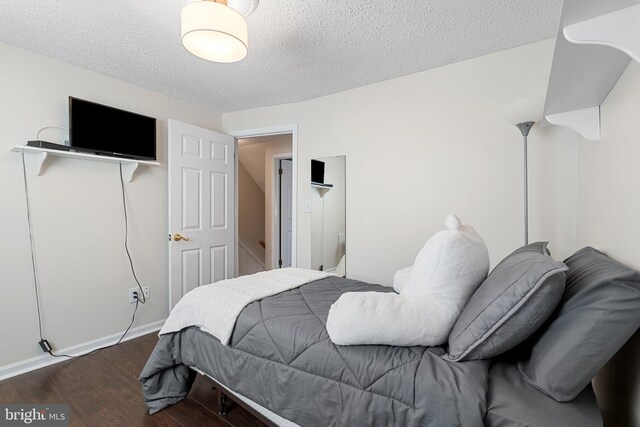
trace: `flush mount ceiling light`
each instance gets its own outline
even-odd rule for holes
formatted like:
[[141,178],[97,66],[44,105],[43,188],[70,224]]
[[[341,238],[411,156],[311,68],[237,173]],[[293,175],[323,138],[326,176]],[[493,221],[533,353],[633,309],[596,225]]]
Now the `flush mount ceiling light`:
[[181,26],[182,42],[185,48],[194,55],[213,62],[228,63],[240,61],[248,54],[248,28],[244,17],[254,11],[258,4],[258,0],[205,0],[192,3],[183,8],[181,18]]

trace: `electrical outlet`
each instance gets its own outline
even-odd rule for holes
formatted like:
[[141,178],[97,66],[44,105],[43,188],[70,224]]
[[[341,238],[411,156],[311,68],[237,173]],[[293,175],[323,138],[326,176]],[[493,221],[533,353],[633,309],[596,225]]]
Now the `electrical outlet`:
[[[129,302],[130,304],[134,304],[136,302],[136,298],[134,297],[134,293],[140,294],[140,289],[137,287],[134,288],[130,288],[129,291]],[[146,286],[142,288],[143,292],[144,300],[146,300],[150,298],[150,286]],[[143,300],[142,296],[140,299]]]
[[133,288],[129,289],[129,303],[132,304],[136,303],[136,298],[134,295],[134,293],[139,293],[140,291],[138,287]]

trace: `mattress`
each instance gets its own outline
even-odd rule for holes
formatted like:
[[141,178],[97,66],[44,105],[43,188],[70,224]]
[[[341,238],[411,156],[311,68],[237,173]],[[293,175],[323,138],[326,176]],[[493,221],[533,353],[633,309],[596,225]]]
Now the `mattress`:
[[[591,386],[587,387],[574,401],[561,403],[541,394],[524,381],[518,373],[516,364],[501,363],[492,367],[490,371],[488,403],[487,413],[485,417],[485,425],[492,427],[533,426],[564,427],[602,427],[602,422],[595,395]],[[234,397],[243,401],[269,420],[280,427],[300,427],[299,425],[283,418],[236,392],[229,390]],[[210,376],[196,369],[201,375]],[[216,378],[211,378],[215,381],[219,382]],[[528,402],[525,406],[522,402]]]
[[240,313],[228,346],[224,346],[212,336],[194,327],[172,334],[162,335],[141,375],[145,401],[153,413],[181,400],[186,396],[196,374],[188,367],[196,367],[232,390],[288,420],[300,425],[353,426],[366,425],[439,426],[481,426],[485,410],[485,399],[489,363],[484,361],[452,363],[443,358],[445,351],[441,348],[377,346],[336,346],[329,339],[325,325],[330,306],[345,292],[358,291],[394,292],[389,288],[337,277],[328,277],[250,304]]
[[529,385],[521,376],[515,363],[500,362],[490,368],[487,413],[484,425],[498,427],[529,426],[562,427],[602,427],[602,421],[593,390],[590,385],[586,388],[573,400],[569,402],[558,402]]
[[[330,341],[325,326],[330,305],[346,292],[359,291],[393,292],[389,288],[337,277],[330,277],[248,304],[238,318],[229,345],[223,345],[214,337],[193,326],[172,334],[162,335],[141,375],[144,398],[152,414],[183,399],[188,393],[196,374],[191,368],[196,368],[225,386],[236,394],[267,411],[298,425],[349,426],[459,426],[506,425],[511,410],[525,413],[529,402],[537,402],[536,411],[548,411],[557,407],[558,415],[568,425],[577,425],[598,409],[589,398],[575,411],[565,409],[573,406],[560,406],[533,388],[519,394],[509,388],[512,372],[493,369],[496,380],[489,379],[490,361],[451,362],[442,357],[447,352],[441,347],[337,346]],[[544,419],[531,417],[532,425],[549,426]],[[589,409],[584,416],[576,413],[583,409]],[[595,425],[583,422],[580,427]]]

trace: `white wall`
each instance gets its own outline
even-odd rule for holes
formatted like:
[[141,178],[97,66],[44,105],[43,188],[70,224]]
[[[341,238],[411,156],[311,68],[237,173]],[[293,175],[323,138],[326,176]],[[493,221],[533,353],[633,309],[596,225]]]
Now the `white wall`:
[[[162,167],[142,168],[126,187],[130,226],[130,247],[137,273],[143,284],[151,286],[151,300],[139,309],[136,325],[142,325],[165,319],[168,310],[166,120],[172,118],[213,129],[221,129],[221,116],[217,113],[92,72],[0,43],[0,119],[0,235],[4,238],[0,250],[0,343],[0,367],[41,355],[37,326],[20,155],[9,151],[14,146],[35,138],[37,130],[47,125],[68,125],[67,97],[71,95],[158,118],[158,154]],[[40,177],[34,176],[32,158],[26,156],[27,176],[29,183],[45,336],[56,348],[63,348],[124,331],[129,323],[133,306],[127,302],[127,290],[135,286],[123,247],[123,217],[117,164],[69,159],[52,159]]]
[[265,194],[246,169],[241,162],[237,162],[238,172],[238,234],[240,239],[248,246],[250,250],[264,262],[265,260],[265,249],[258,243],[265,240]]
[[[601,123],[602,139],[600,143],[591,143],[581,138],[579,145],[577,231],[577,247],[592,246],[634,269],[640,270],[640,141],[638,137],[638,113],[640,109],[640,65],[633,61],[601,107]],[[640,425],[640,331],[633,338],[599,375],[596,384],[600,404],[609,425]]]
[[265,145],[263,139],[265,138],[250,138],[248,139],[238,139],[238,161],[242,164],[253,180],[259,187],[264,194],[265,190]]
[[[522,142],[518,130],[503,121],[503,106],[520,97],[545,96],[554,43],[550,40],[513,49],[428,71],[304,102],[224,114],[223,125],[226,131],[249,129],[294,123],[298,123],[298,267],[311,266],[310,215],[304,213],[304,206],[310,199],[310,159],[339,155],[347,155],[347,222],[349,254],[348,277],[390,284],[394,271],[412,263],[417,251],[432,234],[442,228],[447,213],[456,213],[466,222],[472,224],[486,240],[494,264],[522,243]],[[554,254],[561,259],[575,248],[577,140],[572,131],[550,127],[533,129],[530,136],[530,236],[532,240],[549,240]]]

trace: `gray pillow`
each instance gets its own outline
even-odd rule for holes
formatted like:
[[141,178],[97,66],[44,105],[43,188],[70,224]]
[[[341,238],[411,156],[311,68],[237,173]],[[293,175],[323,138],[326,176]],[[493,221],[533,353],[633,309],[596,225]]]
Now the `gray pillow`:
[[587,247],[577,252],[565,261],[569,268],[566,290],[556,315],[534,343],[529,358],[519,363],[519,368],[526,381],[559,402],[573,400],[589,383],[609,359],[618,351],[640,326],[640,273],[622,265],[593,248]]
[[526,246],[515,251],[498,264],[470,299],[454,326],[449,338],[449,350],[448,359],[456,361],[486,359],[504,353],[522,342],[540,327],[553,312],[561,298],[564,290],[566,266],[561,262],[554,261],[549,255],[546,242],[538,242]]

